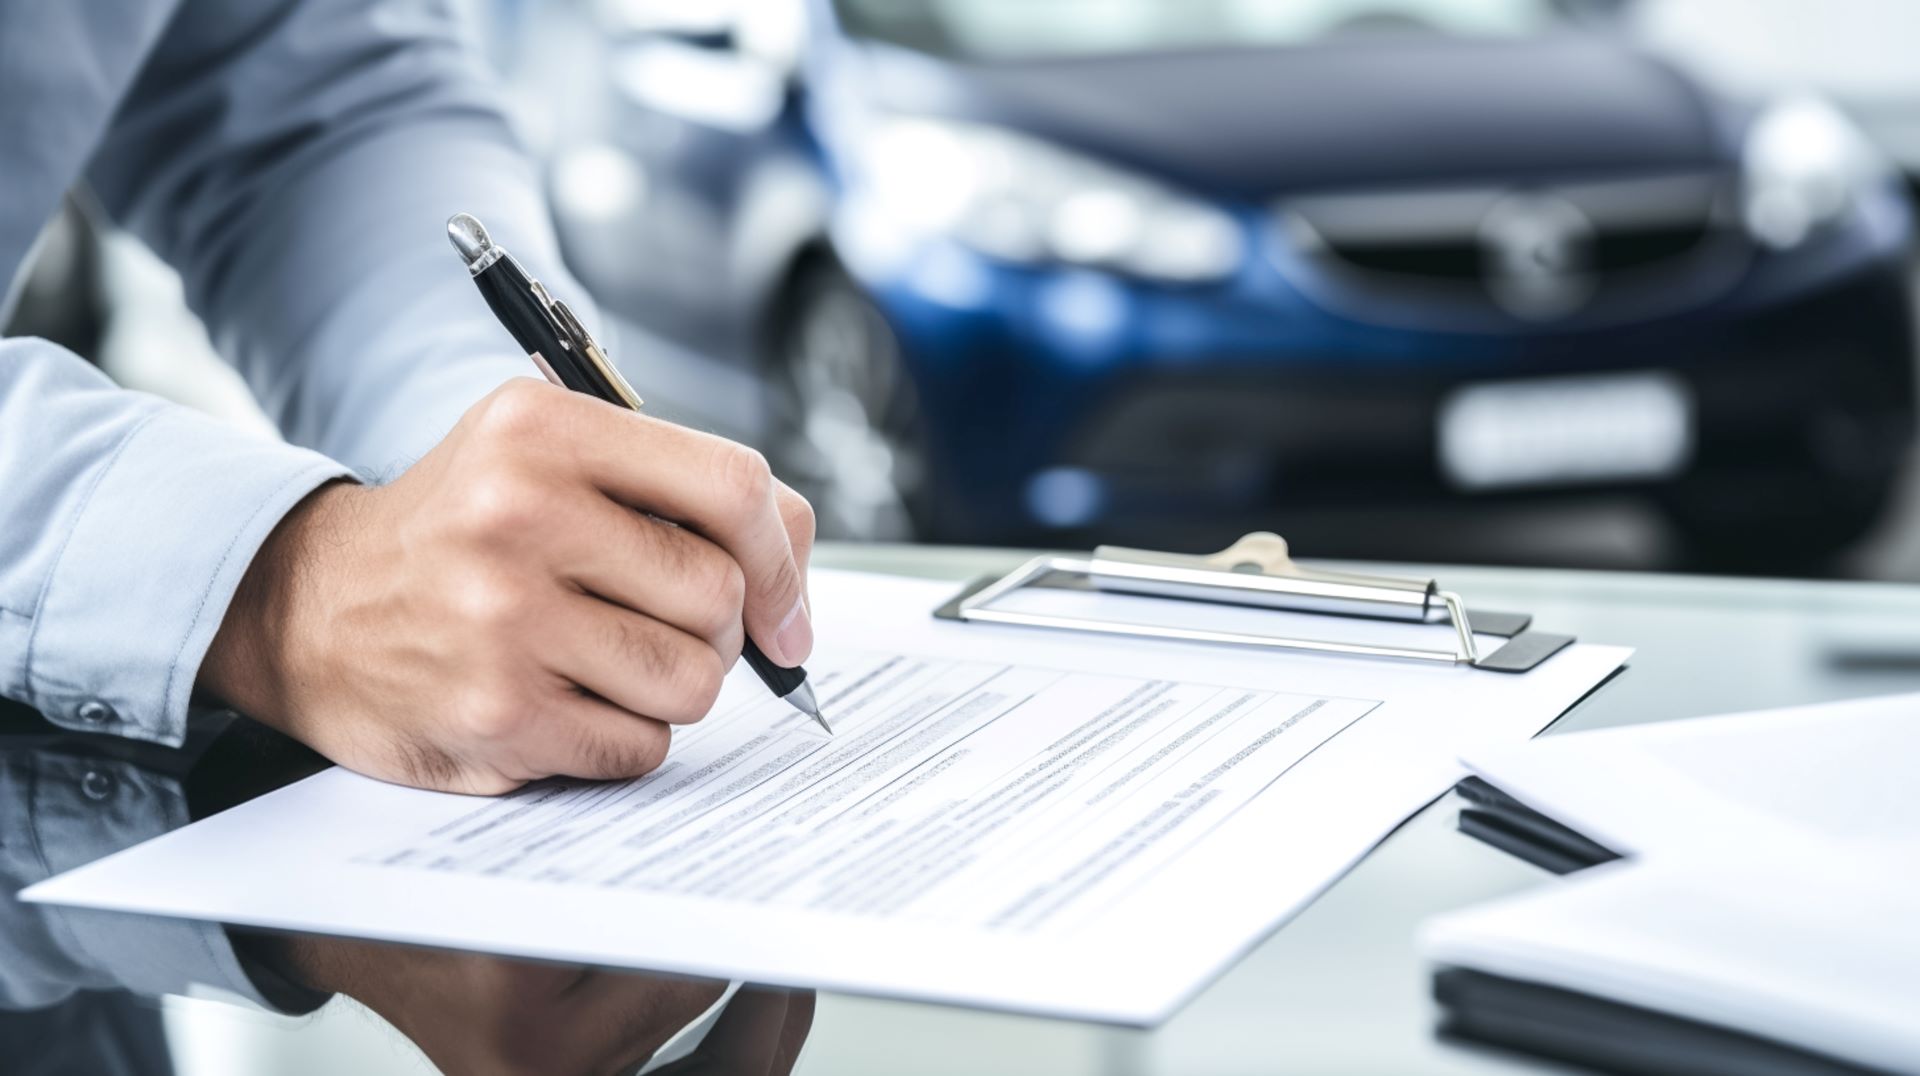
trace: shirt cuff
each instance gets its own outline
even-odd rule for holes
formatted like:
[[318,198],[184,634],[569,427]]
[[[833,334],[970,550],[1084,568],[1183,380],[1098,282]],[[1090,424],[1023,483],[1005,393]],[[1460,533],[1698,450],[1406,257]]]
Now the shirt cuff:
[[158,409],[124,438],[87,492],[45,587],[27,652],[27,681],[33,704],[54,723],[179,746],[199,666],[249,563],[280,519],[312,491],[329,481],[352,476],[345,467],[317,453],[251,434],[182,408]]

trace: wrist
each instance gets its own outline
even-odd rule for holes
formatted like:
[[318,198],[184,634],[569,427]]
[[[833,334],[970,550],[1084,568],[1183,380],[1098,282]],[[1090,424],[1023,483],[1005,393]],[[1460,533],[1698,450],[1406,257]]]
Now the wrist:
[[202,661],[196,683],[200,691],[233,708],[272,725],[287,709],[286,688],[298,676],[291,663],[303,646],[314,643],[301,626],[310,611],[313,596],[326,592],[325,580],[352,531],[347,521],[364,488],[341,480],[320,487],[290,510],[257,550]]

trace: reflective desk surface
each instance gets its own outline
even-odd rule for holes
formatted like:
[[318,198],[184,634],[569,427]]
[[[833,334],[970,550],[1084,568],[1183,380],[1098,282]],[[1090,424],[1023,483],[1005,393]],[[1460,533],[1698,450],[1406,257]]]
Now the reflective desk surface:
[[[8,1072],[409,1073],[445,1071],[632,1072],[667,1036],[713,1001],[719,986],[612,972],[517,964],[479,955],[198,929],[218,952],[183,955],[181,925],[129,916],[110,921],[4,903],[0,907],[0,1067]],[[658,1071],[856,1073],[1457,1073],[1537,1070],[1537,1062],[1438,1040],[1414,933],[1427,915],[1550,882],[1552,876],[1456,832],[1453,796],[1417,815],[1289,925],[1274,934],[1162,1028],[1147,1032],[809,992],[744,991],[715,1016],[703,1049]],[[1409,569],[1369,565],[1366,570],[1434,576],[1481,607],[1529,610],[1544,627],[1638,648],[1627,670],[1576,707],[1552,732],[1920,689],[1920,587],[1468,568]],[[0,726],[0,797],[8,802],[0,862],[15,888],[311,770],[316,761],[247,722],[213,719],[207,741],[172,754],[64,734],[16,709]],[[1007,551],[826,545],[816,564],[960,580],[1011,567],[1022,555]],[[208,961],[240,969],[263,992],[314,1013],[288,1017],[203,996],[151,995]]]

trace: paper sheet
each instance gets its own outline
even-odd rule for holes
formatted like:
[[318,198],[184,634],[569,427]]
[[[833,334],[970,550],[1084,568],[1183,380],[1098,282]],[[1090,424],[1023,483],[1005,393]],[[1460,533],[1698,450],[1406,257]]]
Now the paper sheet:
[[1655,857],[1733,852],[1766,860],[1783,841],[1801,840],[1835,849],[1857,848],[1862,854],[1911,859],[1920,841],[1920,796],[1914,796],[1914,759],[1920,758],[1920,695],[1901,695],[1592,731],[1525,744],[1487,745],[1464,755],[1468,767],[1518,799],[1622,854]]
[[1920,1071],[1920,934],[1911,925],[1920,892],[1920,796],[1915,795],[1914,759],[1920,756],[1920,695],[1906,695],[1592,731],[1470,751],[1465,758],[1473,771],[1533,808],[1628,857],[1515,897],[1439,917],[1423,930],[1422,949],[1430,960],[1603,997],[1788,1043],[1887,1071]]
[[[1920,935],[1910,927],[1920,899],[1920,881],[1908,861],[1866,859],[1810,846],[1798,849],[1774,848],[1778,860],[1711,856],[1688,864],[1664,860],[1611,862],[1515,897],[1442,916],[1423,929],[1422,950],[1435,963],[1470,968],[1529,983],[1542,983],[1785,1043],[1887,1072],[1920,1072],[1920,976]],[[1826,1071],[1790,1065],[1773,1071]]]
[[[495,801],[417,792],[333,770],[28,890],[26,898],[611,965],[911,997],[1133,1024],[1154,1024],[1458,777],[1459,751],[1533,734],[1618,666],[1626,650],[1578,645],[1524,677],[1384,660],[1283,654],[934,621],[929,614],[954,586],[823,571],[811,583],[820,644],[808,667],[839,734],[829,739],[739,671],[707,720],[678,732],[666,766],[634,783],[544,782]],[[1021,601],[1102,602],[1103,615],[1190,616],[1191,602],[1060,593]],[[1264,631],[1314,633],[1328,618],[1230,610]],[[1376,638],[1408,639],[1450,628],[1379,623]]]

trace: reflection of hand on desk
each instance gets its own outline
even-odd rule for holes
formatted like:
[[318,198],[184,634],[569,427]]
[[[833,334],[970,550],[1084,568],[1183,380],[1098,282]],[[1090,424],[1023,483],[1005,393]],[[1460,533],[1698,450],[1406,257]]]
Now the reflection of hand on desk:
[[[727,984],[712,981],[651,977],[508,960],[489,956],[388,946],[346,939],[300,936],[253,939],[258,951],[271,954],[283,973],[314,988],[354,997],[389,1021],[447,1073],[599,1073],[635,1071],[723,997]],[[814,994],[747,987],[734,995],[692,1053],[654,1072],[789,1073],[812,1024]]]

